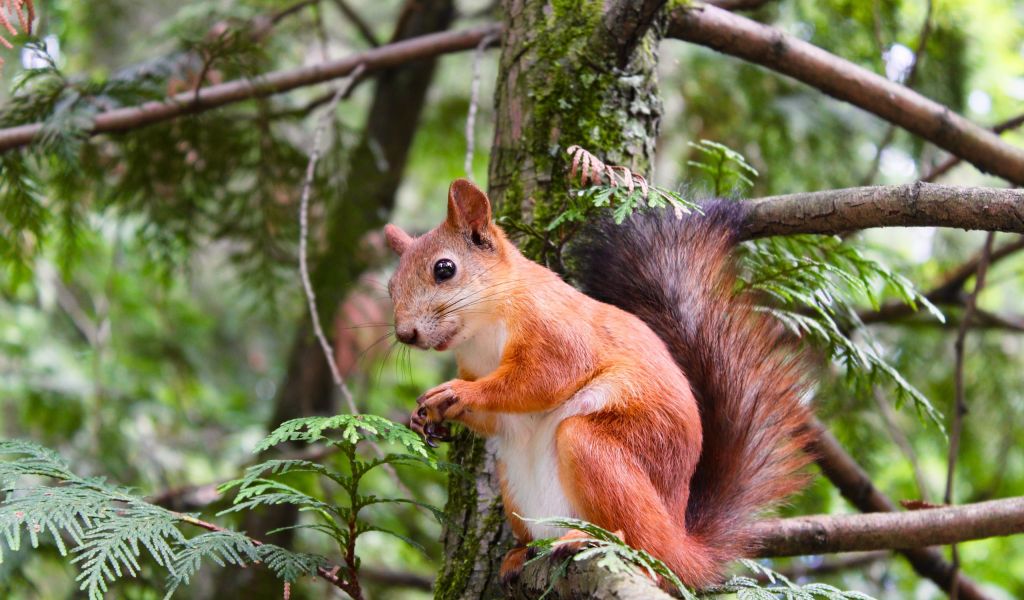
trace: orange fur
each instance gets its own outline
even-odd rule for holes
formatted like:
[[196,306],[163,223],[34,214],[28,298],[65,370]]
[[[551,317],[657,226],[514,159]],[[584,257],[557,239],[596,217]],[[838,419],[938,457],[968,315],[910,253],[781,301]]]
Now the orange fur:
[[[564,516],[582,518],[611,531],[621,530],[627,543],[643,548],[664,561],[689,585],[702,586],[717,581],[725,557],[687,526],[690,485],[702,456],[702,417],[691,384],[664,341],[637,316],[583,294],[546,269],[524,258],[492,221],[488,198],[471,183],[460,179],[451,185],[447,221],[423,236],[413,239],[389,224],[387,241],[402,257],[389,287],[395,303],[396,327],[421,348],[454,348],[460,367],[459,378],[430,389],[419,400],[411,425],[427,437],[445,420],[461,421],[479,434],[498,437],[503,499],[516,538],[522,545],[548,530],[513,517],[513,512],[529,518]],[[458,270],[450,280],[439,281],[432,270],[440,259],[453,260]],[[524,552],[520,547],[503,564],[503,575],[521,567]],[[573,514],[534,514],[557,509]],[[723,310],[718,305],[701,310]]]

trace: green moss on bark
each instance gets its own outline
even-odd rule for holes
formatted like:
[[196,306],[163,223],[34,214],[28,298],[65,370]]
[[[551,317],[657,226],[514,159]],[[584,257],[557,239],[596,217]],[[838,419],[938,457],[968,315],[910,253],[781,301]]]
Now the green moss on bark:
[[[592,36],[601,23],[603,2],[597,0],[553,0],[547,3],[531,3],[511,20],[523,35],[517,48],[505,48],[503,77],[520,96],[504,103],[515,122],[510,131],[499,128],[492,168],[492,189],[497,189],[498,215],[511,223],[535,223],[542,228],[561,212],[565,195],[569,190],[566,149],[575,144],[585,148],[613,164],[623,164],[640,173],[649,172],[660,111],[655,70],[657,35],[646,33],[625,68],[619,69],[606,50],[596,50]],[[547,263],[550,258],[542,240],[526,238],[523,250],[531,257]]]

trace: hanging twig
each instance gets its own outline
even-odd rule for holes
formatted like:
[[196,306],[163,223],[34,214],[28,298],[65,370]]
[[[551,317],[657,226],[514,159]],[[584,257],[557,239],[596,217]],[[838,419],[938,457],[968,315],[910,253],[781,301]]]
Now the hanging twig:
[[[995,233],[991,231],[987,236],[977,270],[976,280],[973,292],[966,300],[964,311],[954,346],[955,358],[954,382],[955,386],[955,404],[952,414],[952,422],[948,457],[946,485],[944,499],[945,504],[949,505],[953,503],[954,480],[955,470],[962,435],[963,419],[968,410],[965,399],[964,384],[964,353],[965,341],[971,319],[976,308],[978,297],[985,284],[985,278],[990,260]],[[956,544],[951,544],[953,572],[949,591],[951,600],[957,600],[958,596],[957,580],[959,575],[959,552]]]
[[341,375],[333,358],[333,353],[324,333],[317,310],[315,293],[309,275],[307,250],[308,242],[308,206],[317,163],[319,159],[321,150],[320,145],[323,134],[334,113],[339,102],[352,88],[364,70],[363,64],[353,70],[346,83],[338,88],[316,128],[301,195],[300,206],[300,230],[299,261],[300,275],[310,313],[315,334],[321,346],[329,366],[333,381],[339,389],[351,413],[358,413],[353,397]]
[[477,46],[473,58],[471,92],[466,124],[465,135],[467,144],[464,166],[466,176],[472,179],[472,170],[475,142],[474,132],[476,115],[479,103],[480,71],[484,50],[498,37],[495,33],[483,38]]
[[[308,206],[315,174],[315,169],[321,153],[320,145],[322,136],[336,109],[338,102],[349,94],[365,70],[364,65],[357,65],[346,82],[338,88],[316,128],[300,199],[300,232],[299,261],[300,275],[315,335],[326,359],[333,381],[340,391],[351,415],[359,413],[352,394],[340,373],[331,348],[322,327],[316,303],[316,298],[309,274],[308,259]],[[392,465],[386,464],[382,466],[391,477],[398,488],[406,495],[412,497],[412,492],[401,480]],[[379,457],[386,456],[383,450],[377,443],[369,442],[370,446]],[[426,508],[418,507],[422,511],[429,513]]]
[[339,10],[356,28],[365,41],[372,47],[377,47],[381,45],[369,24],[344,0],[333,0]]

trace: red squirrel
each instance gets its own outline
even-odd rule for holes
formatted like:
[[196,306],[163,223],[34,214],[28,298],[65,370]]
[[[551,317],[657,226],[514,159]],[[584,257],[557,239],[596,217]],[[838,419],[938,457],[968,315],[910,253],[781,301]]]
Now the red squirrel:
[[516,575],[527,557],[529,541],[565,532],[528,520],[572,516],[620,533],[625,542],[659,558],[688,585],[699,588],[718,582],[728,561],[750,554],[756,543],[748,527],[758,513],[800,489],[805,482],[808,409],[802,399],[806,387],[801,360],[776,323],[754,310],[750,297],[735,294],[730,256],[741,214],[738,202],[706,202],[703,212],[680,217],[668,211],[637,214],[620,225],[601,220],[584,235],[571,254],[584,294],[546,268],[525,258],[493,221],[489,197],[463,178],[450,184],[446,221],[416,239],[390,223],[384,230],[389,245],[401,258],[388,287],[395,306],[395,334],[400,341],[422,349],[453,350],[459,367],[458,377],[422,394],[410,425],[432,443],[447,433],[443,421],[459,421],[478,434],[495,438],[504,509],[518,545],[504,557],[502,577]]

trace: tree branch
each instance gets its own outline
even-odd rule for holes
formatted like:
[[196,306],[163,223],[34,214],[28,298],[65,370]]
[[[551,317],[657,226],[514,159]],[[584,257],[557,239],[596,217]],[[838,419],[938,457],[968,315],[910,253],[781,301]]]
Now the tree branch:
[[[927,182],[933,182],[951,170],[963,160],[959,157],[954,155],[949,157],[922,177],[921,180]],[[1007,131],[1012,130],[1024,125],[1024,114],[1021,114],[998,124],[991,128],[993,132],[1000,135]]]
[[381,45],[375,34],[369,25],[354,8],[350,6],[346,0],[333,0],[339,10],[356,28],[364,40],[372,47],[378,47]]
[[852,515],[822,515],[760,521],[755,526],[761,540],[760,557],[774,557],[859,551],[919,548],[1015,534],[1024,532],[1024,496],[964,505],[896,512],[880,512]]
[[[379,47],[343,58],[305,67],[272,72],[255,79],[237,80],[181,93],[161,101],[148,102],[138,106],[121,108],[98,114],[88,132],[92,134],[130,130],[185,115],[198,113],[243,100],[271,95],[347,76],[362,63],[367,74],[401,65],[412,61],[475,48],[483,38],[499,33],[501,27],[497,23],[469,29],[425,35]],[[32,123],[0,130],[0,153],[30,144],[43,129],[45,123]]]
[[[895,512],[898,507],[875,487],[869,477],[822,424],[816,420],[810,425],[818,434],[814,442],[808,449],[816,458],[816,462],[823,473],[837,488],[844,497],[859,510],[866,513]],[[949,589],[953,575],[952,567],[937,550],[930,548],[913,548],[900,550],[917,573],[933,581],[942,589]],[[956,583],[960,600],[986,600],[990,598],[974,581],[964,576],[959,576]]]
[[[966,338],[976,307],[978,296],[984,288],[986,275],[990,261],[995,234],[991,231],[987,236],[977,268],[974,290],[967,299],[963,316],[954,345],[955,355],[954,380],[955,390],[954,410],[952,412],[952,424],[950,432],[947,473],[944,502],[951,505],[954,501],[954,484],[956,467],[963,427],[963,419],[968,412],[964,387],[964,352]],[[956,584],[960,571],[960,560],[958,547],[953,543],[951,551],[953,574],[949,592],[951,600],[957,600],[958,596]]]
[[[924,297],[936,304],[960,304],[962,299],[962,290],[967,281],[977,272],[983,253],[979,253],[951,271],[933,288]],[[891,322],[914,314],[916,310],[902,301],[883,304],[877,311],[863,312],[859,315],[861,321],[866,324],[880,322]],[[1024,236],[993,250],[989,259],[990,266],[1024,249]],[[995,315],[978,313],[982,324],[988,323],[994,324],[999,318]],[[1014,330],[1019,324],[1010,319],[1001,319],[1005,325],[1009,325]]]
[[679,6],[672,13],[667,36],[699,44],[766,67],[806,83],[829,95],[857,106],[905,129],[968,161],[984,172],[997,175],[1016,184],[1024,184],[1024,150],[1003,142],[996,134],[975,124],[947,108],[909,89],[781,31],[713,6]]
[[835,234],[850,230],[886,226],[934,226],[1024,233],[1024,190],[989,188],[968,188],[919,183],[901,185],[854,188],[762,198],[749,202],[742,235],[747,238],[804,233]]
[[[776,557],[863,551],[897,550],[924,555],[935,553],[929,546],[1024,533],[1024,496],[971,504],[918,510],[850,515],[822,515],[760,521],[754,525],[761,544],[758,557]],[[511,598],[536,598],[550,588],[555,598],[667,598],[651,580],[639,572],[611,573],[591,559],[572,563],[563,575],[549,560],[529,564],[511,587]],[[963,598],[980,598],[985,596],[974,596],[961,587]]]

